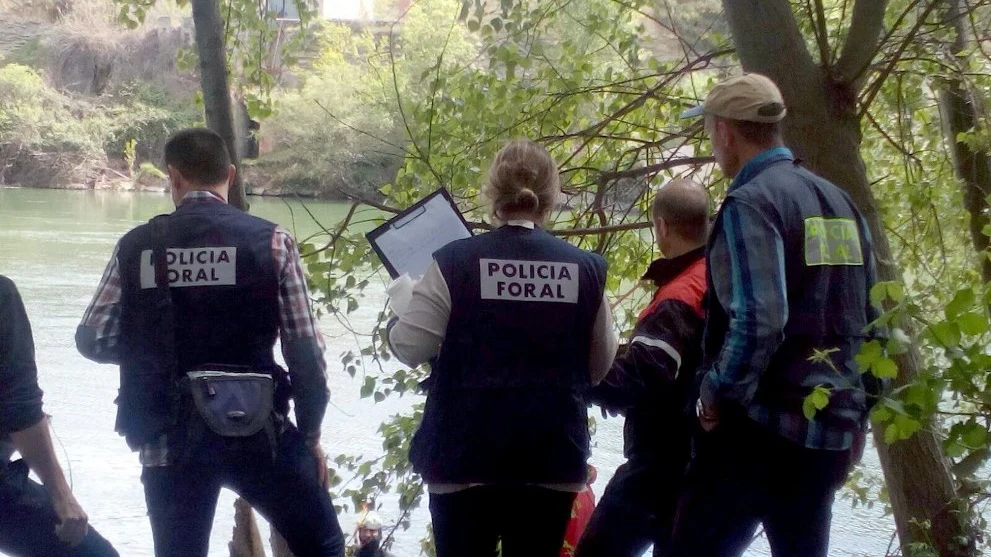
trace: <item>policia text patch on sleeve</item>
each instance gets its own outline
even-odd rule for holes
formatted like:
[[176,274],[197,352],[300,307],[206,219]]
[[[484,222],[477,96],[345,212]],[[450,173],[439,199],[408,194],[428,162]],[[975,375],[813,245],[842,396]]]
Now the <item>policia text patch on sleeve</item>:
[[[236,247],[204,247],[184,249],[170,248],[166,251],[169,287],[178,287],[236,285]],[[141,254],[141,289],[156,288],[153,250],[143,250]]]
[[516,260],[484,259],[480,260],[480,294],[482,299],[497,300],[577,303],[579,291],[579,265],[572,263]]
[[810,217],[805,219],[805,258],[807,266],[830,265],[863,265],[863,256],[861,246],[861,238],[856,222],[849,218],[836,218]]

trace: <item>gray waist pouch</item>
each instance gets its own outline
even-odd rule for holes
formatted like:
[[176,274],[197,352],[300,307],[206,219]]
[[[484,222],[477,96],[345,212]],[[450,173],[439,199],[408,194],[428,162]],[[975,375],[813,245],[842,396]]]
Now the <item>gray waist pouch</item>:
[[254,435],[271,425],[273,417],[274,381],[270,375],[261,373],[236,373],[205,370],[188,372],[187,376],[192,397],[197,412],[212,431],[223,437],[246,437]]

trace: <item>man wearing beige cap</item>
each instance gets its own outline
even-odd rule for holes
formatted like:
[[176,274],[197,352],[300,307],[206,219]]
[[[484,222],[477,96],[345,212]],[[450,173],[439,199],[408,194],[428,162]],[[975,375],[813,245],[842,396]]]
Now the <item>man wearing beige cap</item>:
[[[802,168],[782,143],[780,123],[787,113],[781,93],[772,81],[758,74],[746,74],[715,85],[701,106],[686,112],[685,116],[703,116],[715,159],[725,175],[733,179],[724,202],[717,215],[707,249],[708,285],[707,320],[698,411],[702,427],[674,533],[671,556],[722,557],[742,554],[762,522],[774,556],[826,557],[832,502],[857,457],[870,407],[883,388],[870,374],[861,374],[854,358],[878,313],[868,302],[875,275],[869,229],[851,200],[840,188]],[[818,410],[802,403],[816,387],[828,390],[829,404]]]

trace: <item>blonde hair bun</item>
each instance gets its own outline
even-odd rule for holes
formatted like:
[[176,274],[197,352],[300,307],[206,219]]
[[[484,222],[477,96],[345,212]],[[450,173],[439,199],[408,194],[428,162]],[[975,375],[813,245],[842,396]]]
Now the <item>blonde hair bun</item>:
[[521,211],[532,212],[538,212],[541,206],[539,198],[535,192],[528,187],[524,187],[519,190],[516,196],[515,203],[516,207]]
[[544,147],[532,141],[524,139],[517,139],[506,144],[495,157],[489,171],[488,183],[482,192],[491,200],[493,216],[501,220],[499,214],[524,213],[535,213],[546,214],[555,206],[560,190],[559,177],[557,167],[550,155]]

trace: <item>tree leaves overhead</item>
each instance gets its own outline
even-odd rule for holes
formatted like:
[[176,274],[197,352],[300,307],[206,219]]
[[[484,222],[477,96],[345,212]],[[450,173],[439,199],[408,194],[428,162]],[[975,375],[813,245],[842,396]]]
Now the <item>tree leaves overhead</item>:
[[[559,163],[565,191],[564,209],[554,215],[554,231],[586,231],[567,238],[580,246],[601,251],[611,262],[609,289],[623,328],[650,294],[635,284],[644,265],[655,256],[651,238],[642,230],[614,232],[611,228],[645,221],[652,188],[679,172],[694,172],[718,200],[726,184],[704,164],[709,145],[699,139],[700,128],[676,118],[685,107],[697,101],[724,70],[739,71],[725,50],[714,1],[697,5],[705,16],[689,23],[695,34],[665,35],[664,24],[679,29],[662,2],[595,0],[499,1],[463,0],[442,5],[448,15],[434,17],[431,29],[447,34],[420,44],[418,63],[405,46],[417,34],[403,32],[402,41],[379,39],[354,67],[373,68],[371,81],[395,126],[395,143],[402,146],[402,165],[395,180],[380,189],[386,208],[403,208],[440,186],[448,187],[471,222],[483,230],[491,219],[479,194],[489,162],[504,140],[521,135],[544,143]],[[856,361],[863,372],[886,380],[898,376],[896,358],[914,345],[921,348],[924,364],[920,378],[883,398],[873,412],[889,444],[909,438],[933,421],[946,432],[944,445],[959,474],[973,474],[989,456],[987,430],[991,406],[987,387],[991,358],[987,308],[991,295],[974,270],[959,186],[946,152],[937,97],[940,74],[951,67],[941,46],[948,40],[928,2],[891,1],[881,43],[863,77],[866,81],[862,152],[898,262],[906,271],[903,281],[879,283],[870,294],[871,302],[888,310],[868,331],[880,338],[866,342]],[[833,64],[850,33],[851,1],[823,1],[822,17],[805,9],[819,2],[792,2],[810,51]],[[344,232],[334,255],[321,264],[322,272],[337,276],[379,265],[372,253],[357,247],[361,240]],[[375,393],[383,400],[427,378],[425,370],[405,370],[402,376],[384,369],[376,374]],[[813,416],[837,395],[816,387],[803,400],[803,413]],[[981,92],[991,90],[986,59],[968,65],[968,77]],[[333,287],[319,292],[323,300],[348,299],[348,288]],[[960,140],[985,149],[987,133],[977,129]],[[373,333],[373,358],[382,359],[380,326]],[[400,463],[397,442],[383,447],[391,462]],[[419,502],[418,496],[402,498],[403,513]],[[440,9],[440,0],[416,2],[411,13],[427,5]],[[415,481],[396,469],[388,470],[398,482]],[[417,422],[398,417],[411,434]]]

